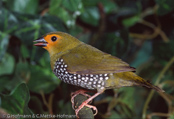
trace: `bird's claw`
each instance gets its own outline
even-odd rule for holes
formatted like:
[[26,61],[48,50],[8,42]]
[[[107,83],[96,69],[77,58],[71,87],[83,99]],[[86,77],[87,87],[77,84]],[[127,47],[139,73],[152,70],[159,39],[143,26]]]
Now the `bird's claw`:
[[84,92],[89,92],[86,90],[81,89],[81,90],[76,91],[71,93],[71,99],[72,107],[75,111],[74,106],[74,98],[78,95],[80,94],[90,98],[90,97],[92,97]]
[[[85,101],[77,109],[75,109],[76,116],[79,117],[78,114],[81,109],[85,106],[89,107],[89,108],[91,108],[97,112],[94,114],[94,117],[98,112],[97,108],[94,106],[87,104],[92,101],[96,97],[104,91],[98,92],[93,95],[93,96],[89,96],[89,98]],[[74,101],[74,99],[71,100],[71,101]],[[74,102],[73,102],[73,106],[74,106]],[[80,93],[81,91],[79,91]],[[82,91],[84,93],[84,91]],[[75,95],[76,96],[76,94]],[[73,108],[74,109],[74,107]],[[86,91],[85,91],[86,92]],[[74,95],[73,95],[74,96]],[[74,97],[73,97],[74,98]]]
[[76,116],[79,118],[78,114],[81,109],[85,106],[93,109],[94,111],[95,109],[95,112],[94,117],[98,112],[98,111],[96,107],[88,104],[85,102],[84,102],[76,109],[75,110]]

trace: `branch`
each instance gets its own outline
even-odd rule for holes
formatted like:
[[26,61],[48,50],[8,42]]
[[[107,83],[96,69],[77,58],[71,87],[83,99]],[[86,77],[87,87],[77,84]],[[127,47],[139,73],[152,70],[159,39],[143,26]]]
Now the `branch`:
[[165,33],[164,33],[160,27],[160,25],[156,26],[153,24],[142,19],[143,20],[141,20],[138,22],[153,29],[154,32],[151,34],[144,34],[134,33],[130,33],[130,36],[134,38],[144,39],[148,40],[146,39],[152,39],[158,36],[159,35],[162,37],[163,41],[167,43],[168,41],[169,43],[169,40]]
[[152,113],[148,115],[147,114],[147,119],[151,119],[153,115],[154,116],[158,116],[165,117],[169,117],[170,115],[171,114],[161,113]]
[[[163,77],[166,72],[169,68],[174,62],[174,55],[162,70],[158,76],[156,80],[155,85],[158,85],[160,81]],[[146,115],[146,113],[149,103],[151,100],[154,93],[154,90],[151,90],[150,94],[148,96],[144,106],[143,111],[142,118],[145,119]]]
[[52,109],[52,105],[54,94],[51,94],[49,97],[48,103],[47,100],[46,102],[45,96],[43,91],[40,91],[41,97],[42,95],[43,102],[48,109],[49,110],[49,114],[51,114],[52,116],[53,112]]
[[[80,119],[88,119],[86,118],[90,119],[94,119],[94,115],[92,109],[85,106],[86,107],[84,107],[79,111],[78,115]],[[75,109],[79,107],[86,99],[87,101],[87,97],[80,94],[78,95],[74,98]]]
[[[139,23],[140,23],[153,29],[154,32],[151,34],[144,34],[134,33],[130,33],[130,36],[134,38],[142,39],[149,40],[147,39],[152,39],[158,36],[159,35],[160,35],[163,41],[167,43],[169,42],[169,38],[167,36],[163,30],[162,32],[161,25],[158,18],[157,19],[156,13],[159,7],[158,5],[155,5],[155,7],[148,9],[145,10],[140,16],[140,18]],[[153,14],[154,12],[155,14],[155,18],[157,25],[156,27],[154,24],[153,24],[149,22],[144,20],[143,18],[146,16]]]

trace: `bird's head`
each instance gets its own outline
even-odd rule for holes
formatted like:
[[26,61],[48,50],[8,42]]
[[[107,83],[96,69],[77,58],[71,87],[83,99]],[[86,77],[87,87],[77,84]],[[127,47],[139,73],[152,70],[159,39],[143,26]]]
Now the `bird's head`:
[[33,45],[42,47],[47,50],[50,54],[51,55],[61,52],[68,50],[75,47],[79,44],[80,44],[80,41],[78,40],[74,37],[66,33],[60,32],[53,32],[49,33],[34,41],[35,42],[37,43]]

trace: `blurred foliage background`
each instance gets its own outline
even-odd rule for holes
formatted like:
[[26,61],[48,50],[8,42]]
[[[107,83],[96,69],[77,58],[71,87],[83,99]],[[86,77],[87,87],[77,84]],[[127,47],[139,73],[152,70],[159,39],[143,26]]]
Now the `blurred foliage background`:
[[136,119],[144,118],[151,119],[174,119],[174,64],[173,66],[174,58],[174,0],[1,0],[0,3],[0,109],[0,114],[20,114],[24,115],[29,114],[68,114],[75,115],[74,111],[71,106],[70,97],[72,86],[65,84],[55,77],[50,68],[49,54],[43,49],[32,46],[34,40],[49,32],[56,31],[61,31],[66,32],[74,36],[80,40],[93,46],[103,51],[118,57],[129,63],[133,67],[137,67],[137,74],[164,89],[165,93],[158,93],[142,87],[125,87],[118,90],[108,90],[103,94],[99,96],[94,100],[93,104],[97,106],[99,112],[95,119],[131,118]]

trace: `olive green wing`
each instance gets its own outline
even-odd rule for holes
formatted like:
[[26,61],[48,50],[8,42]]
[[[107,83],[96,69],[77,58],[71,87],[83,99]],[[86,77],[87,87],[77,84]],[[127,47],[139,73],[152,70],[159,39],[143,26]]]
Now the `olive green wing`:
[[67,53],[62,56],[62,57],[67,65],[68,66],[67,68],[68,72],[78,74],[98,74],[111,73],[115,73],[131,71],[135,71],[135,68],[131,67],[120,59],[116,57],[112,56],[97,49],[89,45],[83,44],[81,44],[81,45],[71,50]]

